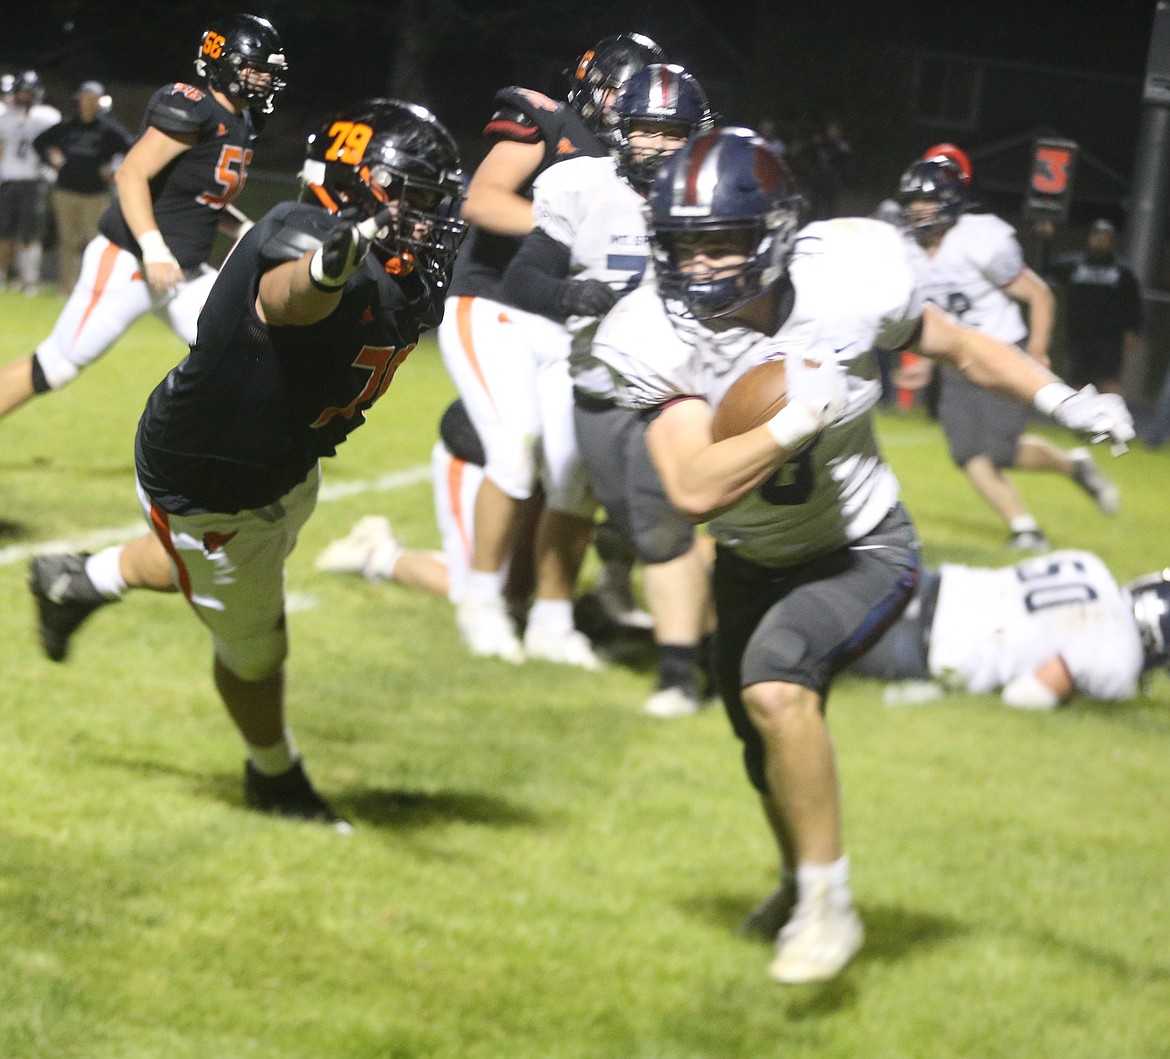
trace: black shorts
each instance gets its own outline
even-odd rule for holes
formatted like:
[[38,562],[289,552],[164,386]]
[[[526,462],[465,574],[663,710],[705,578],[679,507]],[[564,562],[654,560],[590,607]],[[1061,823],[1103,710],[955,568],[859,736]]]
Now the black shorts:
[[695,541],[695,531],[691,522],[671,505],[645,444],[645,424],[640,414],[579,393],[575,397],[574,422],[579,452],[595,497],[605,509],[607,521],[632,547],[639,562],[655,564],[667,562],[686,553]]
[[942,371],[939,411],[939,419],[946,436],[951,457],[957,466],[962,467],[979,455],[987,456],[999,468],[1011,467],[1016,463],[1019,438],[1026,426],[1030,413],[1029,407],[1021,402],[975,385],[959,372],[945,366]]
[[27,244],[34,242],[42,236],[45,211],[45,198],[46,186],[43,182],[34,180],[0,182],[0,238],[13,240]]
[[920,552],[916,534],[905,510],[899,504],[867,537],[807,563],[785,568],[770,568],[742,559],[725,547],[718,548],[714,576],[714,590],[717,613],[718,673],[724,704],[733,727],[744,746],[745,765],[753,785],[764,790],[763,744],[742,703],[741,689],[761,682],[780,681],[809,688],[825,699],[833,676],[870,647],[899,616],[914,591],[920,573]]

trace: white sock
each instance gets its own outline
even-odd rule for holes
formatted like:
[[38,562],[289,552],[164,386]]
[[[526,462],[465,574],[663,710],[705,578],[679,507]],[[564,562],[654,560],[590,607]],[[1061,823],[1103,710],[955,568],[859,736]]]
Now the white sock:
[[377,546],[371,555],[362,572],[364,577],[368,580],[374,581],[383,580],[387,581],[394,580],[394,569],[403,552],[403,548],[396,539],[391,538]]
[[503,571],[493,571],[489,572],[470,570],[467,575],[465,590],[464,594],[465,598],[487,601],[503,599],[503,592],[504,576]]
[[1010,520],[1009,527],[1013,533],[1028,532],[1036,532],[1040,530],[1037,522],[1034,517],[1029,514],[1015,517]]
[[40,277],[43,247],[38,243],[20,247],[17,253],[18,265],[21,278],[26,285],[34,287],[39,283]]
[[537,598],[529,612],[528,619],[529,628],[537,628],[555,634],[566,634],[574,630],[572,600],[541,599]]
[[285,727],[282,739],[272,746],[266,747],[258,747],[246,742],[248,757],[258,772],[266,776],[275,776],[286,772],[293,767],[299,757],[290,731]]
[[831,894],[840,894],[850,901],[849,870],[849,857],[844,855],[836,861],[826,865],[801,863],[797,866],[796,877],[799,897],[803,897],[819,882],[823,882]]
[[85,572],[98,591],[108,598],[120,598],[127,590],[127,585],[121,574],[120,565],[120,558],[123,551],[123,545],[109,547],[89,557],[85,564]]

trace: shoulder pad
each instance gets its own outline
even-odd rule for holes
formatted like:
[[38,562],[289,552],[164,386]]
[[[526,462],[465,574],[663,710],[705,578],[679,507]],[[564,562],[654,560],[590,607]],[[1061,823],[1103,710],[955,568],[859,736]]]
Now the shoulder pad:
[[159,128],[162,132],[172,134],[185,134],[198,133],[210,118],[213,100],[204,90],[184,83],[173,83],[156,91],[147,106],[145,124]]
[[495,140],[507,140],[525,143],[537,143],[543,139],[543,134],[539,126],[524,112],[511,104],[505,104],[496,110],[483,131],[484,135]]
[[494,102],[498,108],[508,107],[518,112],[526,118],[529,124],[542,127],[552,118],[572,109],[566,104],[537,91],[517,86],[510,86],[497,91]]
[[285,262],[299,260],[306,252],[316,250],[340,221],[320,208],[310,204],[287,202],[277,206],[261,219],[257,227],[264,227],[260,234],[263,240],[258,253],[264,267],[272,267]]

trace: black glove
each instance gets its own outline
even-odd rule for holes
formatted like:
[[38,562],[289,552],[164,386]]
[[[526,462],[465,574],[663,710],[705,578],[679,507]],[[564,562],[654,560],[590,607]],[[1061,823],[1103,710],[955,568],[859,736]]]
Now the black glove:
[[319,289],[332,292],[340,289],[359,269],[379,232],[383,233],[393,221],[393,213],[388,208],[372,217],[352,225],[338,228],[330,234],[310,260],[310,280]]
[[557,310],[561,320],[571,316],[602,317],[617,303],[618,297],[605,282],[595,279],[566,281],[557,296]]

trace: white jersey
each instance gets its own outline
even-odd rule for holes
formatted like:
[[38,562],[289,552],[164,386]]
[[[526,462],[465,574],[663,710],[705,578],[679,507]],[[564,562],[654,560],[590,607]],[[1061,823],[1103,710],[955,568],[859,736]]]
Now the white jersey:
[[931,675],[953,686],[980,693],[997,691],[1016,678],[1030,673],[1054,657],[1061,656],[1079,693],[1098,700],[1123,700],[1135,695],[1144,657],[1129,598],[1097,556],[1087,551],[1052,552],[996,571],[943,563],[938,600],[931,630],[928,662]]
[[799,233],[789,271],[796,295],[793,309],[777,333],[768,337],[741,327],[717,333],[665,307],[654,287],[644,287],[619,302],[598,328],[593,351],[613,372],[623,404],[650,409],[680,397],[702,397],[714,408],[734,382],[749,369],[778,356],[837,361],[848,373],[849,402],[846,414],[801,455],[780,467],[775,477],[711,523],[712,535],[747,559],[769,566],[789,566],[814,558],[865,536],[879,524],[898,501],[898,480],[878,452],[871,412],[881,393],[874,348],[900,349],[913,339],[921,316],[921,302],[905,244],[893,227],[870,219],[843,218],[810,224]]
[[[615,161],[609,156],[572,158],[542,171],[533,185],[533,211],[536,226],[570,250],[569,277],[575,280],[594,279],[604,281],[620,295],[634,290],[652,273],[643,197],[618,175]],[[573,316],[565,324],[573,336],[570,369],[575,386],[599,397],[614,396],[609,372],[592,357],[591,346],[597,318]]]
[[1001,289],[1012,283],[1025,269],[1024,257],[1013,228],[1000,218],[989,214],[962,214],[956,224],[947,230],[932,257],[907,235],[920,257],[918,264],[924,297],[942,308],[965,324],[983,331],[1009,345],[1020,344],[1026,336],[1027,329],[1018,303]]
[[25,181],[45,178],[46,169],[32,146],[33,140],[41,133],[61,122],[61,113],[54,107],[42,103],[31,107],[27,112],[18,107],[11,107],[0,114],[0,181]]

